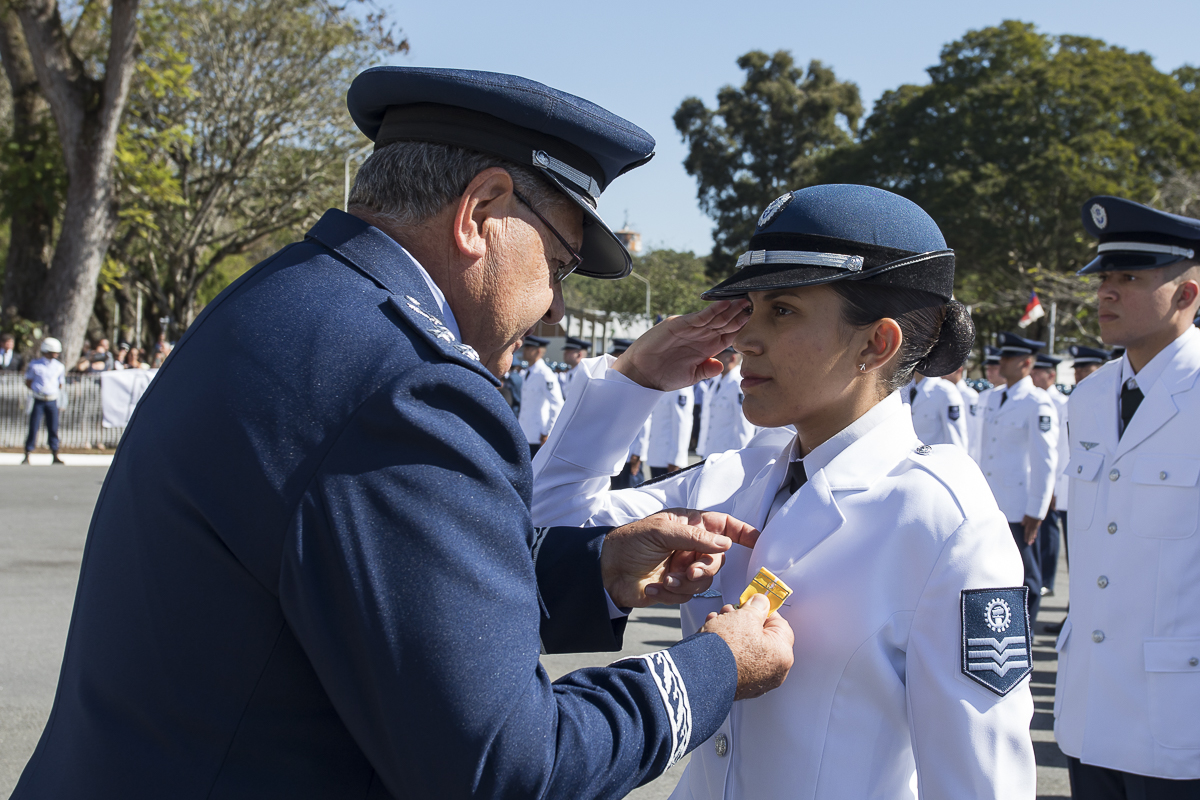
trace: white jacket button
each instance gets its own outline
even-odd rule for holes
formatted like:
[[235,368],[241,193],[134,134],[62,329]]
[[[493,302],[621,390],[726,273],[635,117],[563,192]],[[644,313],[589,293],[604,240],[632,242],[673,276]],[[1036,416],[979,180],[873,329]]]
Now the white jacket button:
[[1195,667],[1200,665],[1200,658],[1195,657],[1191,657],[1188,662],[1189,666]]
[[1095,630],[1092,634],[1092,640],[1096,643],[1100,643],[1104,641],[1105,635],[1103,631],[1099,630]]
[[1097,579],[1097,584],[1099,588],[1103,589],[1107,587],[1109,583],[1109,580],[1106,576],[1102,575]]
[[1118,528],[1117,524],[1114,522],[1110,522],[1107,527],[1108,534],[1115,534]]
[[718,733],[714,742],[716,754],[719,757],[723,757],[727,755],[728,751],[728,741],[727,736],[723,733]]
[[1158,474],[1160,475],[1159,476],[1160,480],[1166,480],[1168,476],[1168,472],[1163,471]]
[[1120,473],[1118,469],[1114,469],[1109,473],[1109,477],[1111,481],[1116,481],[1120,478]]

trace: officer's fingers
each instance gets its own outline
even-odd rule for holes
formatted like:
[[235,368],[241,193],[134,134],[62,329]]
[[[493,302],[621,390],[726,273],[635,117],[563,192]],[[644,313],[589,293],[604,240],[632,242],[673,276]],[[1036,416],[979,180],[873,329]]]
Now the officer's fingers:
[[656,526],[657,544],[663,551],[694,551],[702,553],[715,553],[727,551],[734,544],[731,538],[722,534],[710,532],[701,527],[689,524],[664,520],[663,524]]
[[760,625],[764,625],[770,614],[770,602],[766,596],[760,593],[756,593],[750,597],[748,601],[743,603],[739,612],[751,615],[756,618]]
[[697,366],[694,373],[694,378],[695,382],[709,379],[721,374],[723,370],[723,363],[714,358],[710,358]]
[[701,512],[697,521],[688,520],[690,524],[700,527],[707,531],[727,537],[736,543],[748,547],[753,548],[759,536],[759,531],[751,525],[730,515],[718,512]]
[[785,620],[777,613],[773,613],[766,620],[764,624],[764,633],[775,637],[790,650],[794,647],[795,641],[794,632],[789,623]]

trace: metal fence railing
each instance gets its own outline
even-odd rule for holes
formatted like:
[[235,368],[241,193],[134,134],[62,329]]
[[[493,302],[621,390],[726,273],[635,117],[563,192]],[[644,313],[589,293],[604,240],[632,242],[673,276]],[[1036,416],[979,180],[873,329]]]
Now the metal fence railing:
[[[67,374],[66,381],[67,408],[60,410],[59,433],[61,449],[112,449],[116,446],[125,428],[102,428],[102,414],[100,376]],[[24,383],[23,375],[19,372],[0,372],[0,448],[23,448],[28,432],[30,394]],[[37,446],[44,449],[49,445],[46,426],[41,424]]]

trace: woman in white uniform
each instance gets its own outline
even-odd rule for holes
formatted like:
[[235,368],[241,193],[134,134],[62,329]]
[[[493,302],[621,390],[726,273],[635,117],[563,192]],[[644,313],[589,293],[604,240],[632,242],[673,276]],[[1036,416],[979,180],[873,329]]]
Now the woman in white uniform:
[[[964,362],[975,334],[964,306],[952,301],[953,255],[933,221],[913,203],[885,191],[857,186],[816,186],[788,194],[768,206],[735,275],[705,294],[706,299],[733,298],[655,327],[620,357],[589,360],[550,439],[534,461],[534,524],[619,524],[671,506],[728,512],[762,531],[752,551],[735,545],[710,591],[681,607],[685,634],[739,595],[762,566],[794,590],[779,612],[795,630],[795,665],[782,687],[767,696],[737,702],[717,733],[695,751],[673,798],[954,798],[1033,800],[1037,773],[1028,727],[1034,710],[1028,684],[1031,645],[1020,560],[1007,525],[977,467],[959,447],[920,444],[898,392],[916,369],[926,375],[946,375]],[[629,439],[661,395],[715,371],[711,356],[730,344],[742,353],[745,416],[766,430],[740,450],[710,455],[706,461],[631,490],[609,492],[607,483]]]

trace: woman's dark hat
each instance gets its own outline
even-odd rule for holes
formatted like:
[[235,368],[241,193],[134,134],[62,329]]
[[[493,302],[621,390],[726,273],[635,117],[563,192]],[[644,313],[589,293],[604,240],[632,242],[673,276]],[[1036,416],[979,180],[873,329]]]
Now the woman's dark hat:
[[629,252],[595,210],[600,193],[618,176],[651,160],[656,142],[648,133],[630,122],[586,100],[518,76],[469,70],[378,66],[358,75],[348,91],[347,104],[355,124],[379,149],[398,141],[436,142],[491,154],[537,171],[583,210],[585,223],[579,275],[612,279],[624,277],[633,269]]
[[762,213],[748,249],[737,261],[738,272],[702,295],[707,300],[740,297],[747,293],[849,280],[929,292],[949,302],[953,294],[954,258],[934,220],[917,205],[895,194],[873,187],[834,184],[815,186],[785,194],[770,204]]
[[1126,199],[1109,196],[1098,196],[1087,200],[1082,209],[1083,224],[1088,233],[1099,239],[1098,256],[1076,274],[1083,275],[1111,271],[1137,271],[1167,266],[1196,257],[1200,250],[1200,220],[1164,212]]

